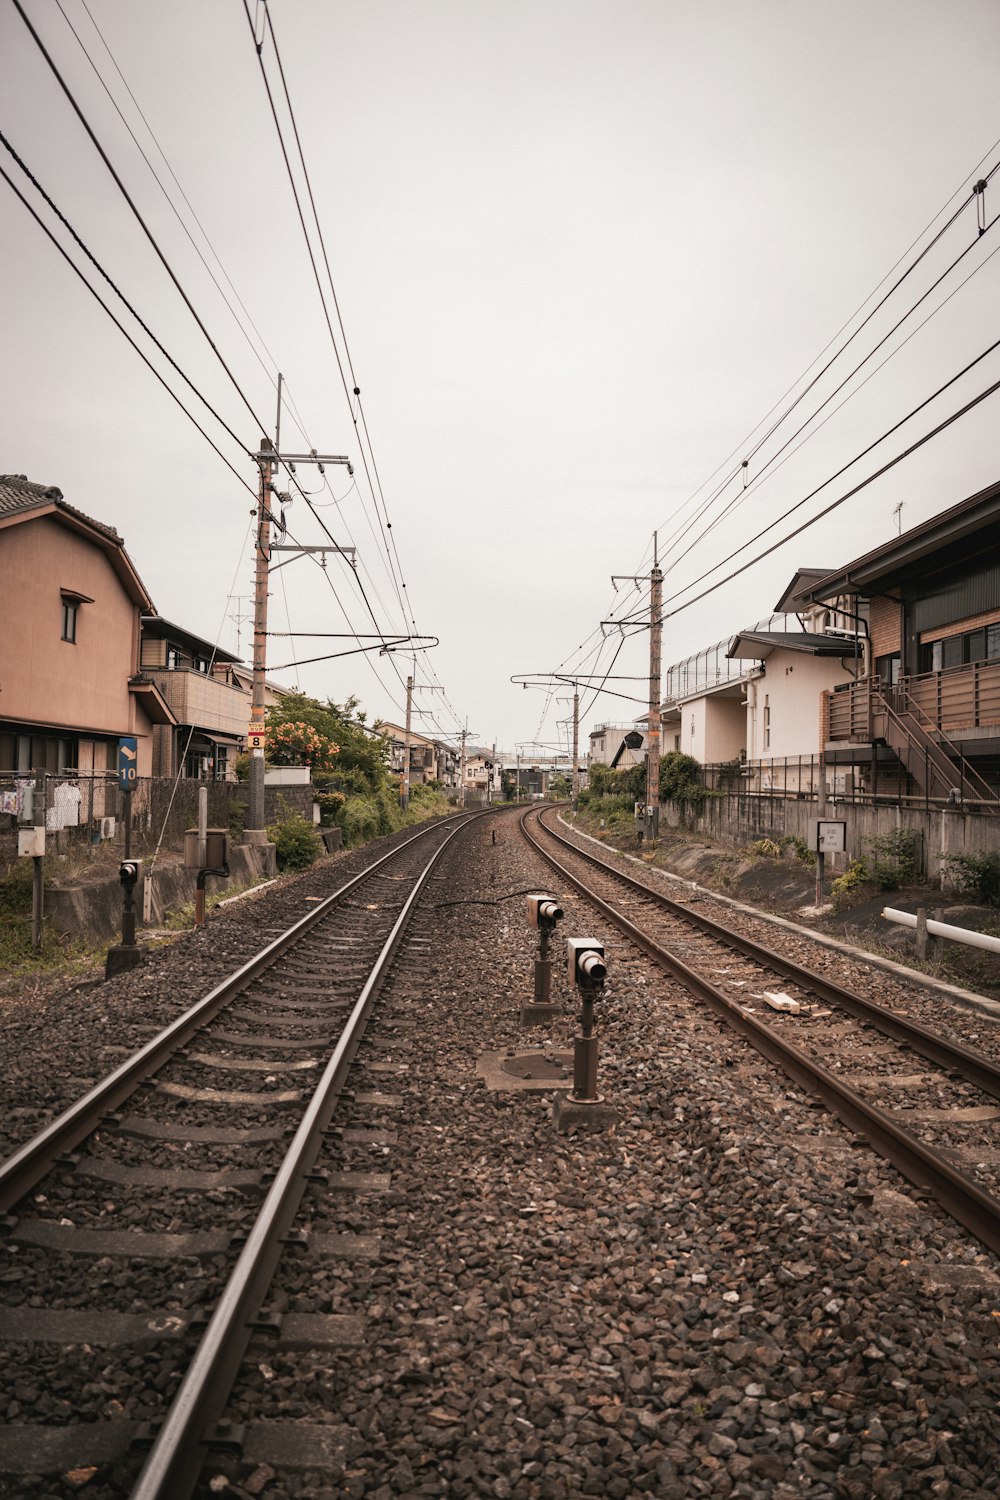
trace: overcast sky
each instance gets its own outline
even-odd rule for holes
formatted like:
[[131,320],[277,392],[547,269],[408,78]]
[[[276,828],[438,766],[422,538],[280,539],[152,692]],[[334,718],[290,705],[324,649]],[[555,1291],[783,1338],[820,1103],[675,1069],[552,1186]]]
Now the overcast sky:
[[[362,595],[342,560],[296,560],[274,575],[270,628],[292,632],[421,632],[441,645],[417,658],[416,728],[501,745],[564,739],[569,685],[551,695],[510,685],[512,674],[604,674],[616,692],[644,697],[649,634],[601,639],[600,622],[643,609],[643,596],[610,576],[648,573],[655,530],[667,565],[664,666],[768,615],[798,566],[839,566],[999,478],[996,396],[786,545],[727,583],[719,580],[836,499],[1000,377],[1000,355],[992,356],[757,543],[752,541],[998,338],[998,229],[977,235],[977,208],[1000,209],[1000,175],[979,204],[965,201],[998,160],[1000,9],[995,0],[713,0],[272,0],[269,7],[350,349],[349,367],[330,292],[326,298],[348,386],[360,385],[364,420],[345,395],[242,0],[19,0],[233,377],[213,352],[10,0],[0,0],[1,132],[118,287],[235,435],[229,437],[118,304],[115,311],[238,473],[234,474],[165,391],[3,180],[0,185],[3,275],[2,470],[59,486],[70,503],[117,528],[161,615],[236,650],[235,594],[251,607],[253,453],[263,430],[273,437],[278,369],[295,407],[282,413],[281,448],[350,456],[356,472],[297,470],[337,542],[356,546]],[[300,686],[319,697],[356,695],[370,715],[400,721],[409,658],[353,655],[297,669]],[[962,203],[965,210],[774,435],[757,441],[882,294]],[[273,637],[273,664],[353,648],[354,640]],[[87,263],[2,144],[0,164],[82,266]],[[584,694],[582,728],[642,712],[639,702]],[[792,442],[796,430],[944,272],[941,284]],[[107,96],[109,88],[238,317],[233,315]],[[269,34],[261,52],[290,152],[295,149]],[[287,511],[296,541],[325,540],[301,497]]]

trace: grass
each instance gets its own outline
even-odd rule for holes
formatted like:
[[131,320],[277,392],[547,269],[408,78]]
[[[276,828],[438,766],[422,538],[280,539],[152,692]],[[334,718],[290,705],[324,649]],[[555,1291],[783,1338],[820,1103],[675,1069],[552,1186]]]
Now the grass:
[[47,920],[43,920],[40,947],[36,952],[32,944],[32,871],[29,861],[19,861],[0,885],[0,970],[6,974],[33,975],[60,971],[70,975],[92,968],[97,963],[103,963],[104,947],[99,949],[79,939],[71,939],[58,932]]

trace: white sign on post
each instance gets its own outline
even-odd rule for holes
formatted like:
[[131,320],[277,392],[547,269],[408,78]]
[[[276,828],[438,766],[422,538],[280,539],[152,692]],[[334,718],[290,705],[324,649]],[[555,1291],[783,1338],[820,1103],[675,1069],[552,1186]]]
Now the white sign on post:
[[815,851],[822,854],[846,852],[846,820],[830,820],[816,819],[813,824],[813,835],[812,846]]

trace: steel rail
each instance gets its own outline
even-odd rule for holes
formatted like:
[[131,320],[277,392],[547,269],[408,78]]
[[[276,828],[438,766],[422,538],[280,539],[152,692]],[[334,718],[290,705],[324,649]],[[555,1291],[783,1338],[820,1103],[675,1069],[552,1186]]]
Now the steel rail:
[[139,1084],[153,1074],[230,1000],[276,961],[288,949],[363,882],[421,838],[442,825],[435,822],[384,855],[337,890],[188,1009],[49,1124],[0,1163],[0,1212],[8,1212],[45,1174],[59,1157],[68,1153],[98,1126],[101,1120],[132,1094]]
[[376,997],[427,879],[463,824],[451,830],[416,881],[362,989],[264,1202],[131,1494],[131,1500],[185,1500],[193,1493],[211,1445],[210,1425],[220,1417],[253,1332],[251,1322],[270,1283],[303,1194],[309,1174]]
[[937,1065],[955,1073],[993,1097],[1000,1098],[1000,1066],[982,1053],[950,1039],[917,1021],[878,1005],[717,922],[702,912],[695,912],[576,844],[542,821],[541,825],[552,839],[641,893],[674,915],[745,956],[761,962],[786,978],[804,985],[825,1000],[839,1006],[894,1040],[902,1042]]
[[[995,1254],[1000,1254],[1000,1202],[953,1166],[945,1157],[910,1133],[884,1111],[874,1106],[813,1058],[754,1017],[665,948],[660,945],[578,879],[526,829],[526,815],[521,818],[522,829],[531,845],[565,880],[655,962],[679,979],[692,993],[701,998],[752,1046],[789,1075],[800,1086],[821,1099],[830,1111],[894,1165],[912,1185],[930,1192],[947,1212]],[[570,843],[572,850],[595,864],[604,864]]]

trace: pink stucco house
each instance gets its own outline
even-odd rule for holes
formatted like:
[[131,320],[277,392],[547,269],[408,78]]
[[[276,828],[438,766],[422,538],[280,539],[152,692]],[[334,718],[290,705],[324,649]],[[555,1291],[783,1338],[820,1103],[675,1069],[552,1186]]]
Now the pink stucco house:
[[140,675],[140,618],[156,612],[116,530],[69,506],[59,489],[30,482],[22,474],[0,476],[0,771],[29,771],[40,766],[53,773],[69,769],[102,771],[116,767],[118,737],[137,735],[140,777],[151,775],[152,725],[176,722],[155,684]]

